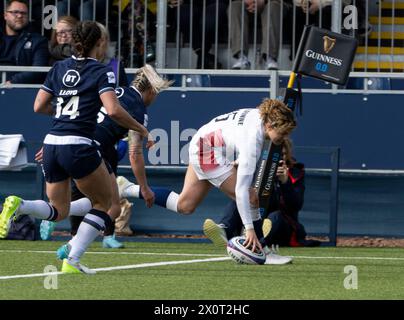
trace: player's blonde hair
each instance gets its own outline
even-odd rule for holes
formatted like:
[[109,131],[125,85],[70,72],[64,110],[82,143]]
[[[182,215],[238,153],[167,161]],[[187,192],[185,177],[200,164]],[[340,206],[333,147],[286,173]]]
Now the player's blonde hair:
[[275,129],[281,133],[289,134],[296,126],[296,122],[294,118],[294,115],[290,108],[282,102],[278,100],[266,98],[258,107],[260,112],[261,119],[266,123],[267,123],[274,129]]
[[136,87],[140,92],[144,92],[149,89],[150,89],[157,94],[171,86],[174,81],[169,81],[161,77],[150,64],[146,64],[138,70],[133,81],[132,80],[132,85]]

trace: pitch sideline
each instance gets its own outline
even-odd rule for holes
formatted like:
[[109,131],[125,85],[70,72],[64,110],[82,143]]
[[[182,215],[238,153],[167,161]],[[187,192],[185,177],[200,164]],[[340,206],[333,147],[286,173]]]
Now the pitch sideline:
[[[170,256],[178,256],[211,257],[224,257],[224,254],[203,254],[181,253],[174,253],[152,252],[144,252],[106,251],[87,251],[86,254],[114,255],[147,255]],[[352,256],[316,256],[294,255],[287,255],[294,258],[301,259],[334,259],[339,260],[343,259],[366,260],[383,260],[400,261],[404,261],[404,257],[386,257]],[[18,250],[6,249],[0,249],[0,253],[36,253],[55,254],[55,251],[33,250],[24,250],[16,249]]]
[[[149,255],[172,256],[189,256],[212,257],[221,257],[224,255],[222,254],[203,254],[181,253],[166,253],[160,252],[162,253],[156,252],[132,252],[118,251],[120,252],[114,251],[86,251],[86,254],[90,254],[113,255]],[[55,250],[51,251],[47,250],[22,250],[18,249],[14,250],[10,249],[2,249],[4,250],[0,250],[0,253],[37,253],[56,254]]]
[[[169,261],[152,263],[148,263],[101,268],[93,269],[96,271],[106,272],[110,271],[142,268],[160,266],[197,263],[206,262],[226,261],[232,258],[217,254],[198,254],[176,253],[129,252],[99,252],[86,252],[86,254],[105,254],[138,255],[183,256],[220,256],[215,258],[189,260],[175,261]],[[381,260],[404,261],[404,257],[369,257],[347,256],[343,257],[339,256],[332,257],[328,256],[302,256],[296,255],[292,258],[303,259],[342,259],[347,260],[351,259],[360,260]],[[50,272],[48,273],[41,273],[17,275],[5,276],[0,276],[0,280],[24,278],[41,277],[52,275],[62,275],[62,272]],[[0,250],[0,253],[39,253],[54,254],[54,251],[19,250]]]
[[[119,266],[113,267],[98,268],[92,269],[98,272],[101,271],[101,272],[106,271],[104,272],[119,270],[136,269],[141,268],[161,266],[183,264],[187,264],[205,262],[213,262],[229,260],[232,259],[229,257],[218,257],[220,258],[197,259],[193,260],[171,261],[160,262],[152,263],[146,263],[140,264]],[[0,280],[4,280],[24,278],[42,277],[46,276],[55,275],[66,275],[61,272],[49,272],[47,273],[41,273],[29,274],[6,276],[0,276]]]

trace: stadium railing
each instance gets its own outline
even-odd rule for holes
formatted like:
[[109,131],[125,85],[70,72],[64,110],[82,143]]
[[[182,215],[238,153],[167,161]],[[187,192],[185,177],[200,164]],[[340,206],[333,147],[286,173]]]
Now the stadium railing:
[[[271,98],[275,98],[279,96],[279,89],[282,84],[286,87],[287,78],[289,77],[291,71],[283,70],[214,70],[192,69],[156,69],[161,74],[176,80],[173,86],[167,90],[174,91],[219,91],[223,92],[230,91],[267,92]],[[330,93],[334,94],[345,93],[366,95],[375,94],[403,94],[403,90],[394,90],[391,82],[396,81],[400,83],[404,80],[404,73],[355,72],[351,72],[347,86],[341,87],[329,83],[307,78],[303,78],[302,85],[302,93]],[[50,67],[32,67],[0,66],[0,74],[2,81],[0,84],[0,89],[15,88],[40,88],[41,84],[17,84],[5,85],[5,81],[7,72],[19,72],[23,71],[34,72],[45,72],[49,71]],[[133,77],[138,68],[127,68],[126,71],[129,77]],[[252,79],[257,80],[252,83],[246,83],[243,79]],[[351,81],[356,82],[351,85]],[[383,85],[377,83],[381,81]]]
[[[137,34],[134,21],[135,1],[123,0],[90,1],[80,0],[79,8],[71,7],[73,1],[69,0],[41,1],[29,0],[30,5],[29,18],[39,27],[42,34],[49,36],[49,16],[52,12],[48,8],[51,4],[55,7],[62,2],[68,4],[67,14],[73,14],[73,9],[77,9],[79,19],[83,19],[83,8],[84,2],[89,3],[92,8],[92,19],[105,24],[111,33],[111,39],[115,46],[116,56],[124,58],[126,67],[139,67],[134,56],[135,52],[141,58],[138,62],[142,64],[148,62],[149,57],[146,49],[150,44],[155,46],[156,67],[161,68],[195,68],[195,58],[192,48],[192,41],[185,43],[180,31],[180,27],[178,23],[173,27],[175,35],[167,35],[167,0],[146,0],[135,2],[143,4],[141,14],[143,21],[136,20],[136,24],[143,23],[143,35]],[[402,58],[403,48],[402,41],[404,28],[402,22],[401,11],[404,5],[401,0],[380,1],[358,0],[351,0],[351,7],[347,7],[344,0],[333,0],[332,5],[331,29],[336,32],[342,32],[354,35],[358,31],[351,28],[356,23],[365,21],[365,26],[370,29],[362,35],[355,62],[352,71],[369,71],[393,73],[404,71]],[[288,58],[290,50],[293,62],[295,46],[296,5],[293,4],[293,15],[286,21],[281,20],[279,65],[281,70],[289,69],[291,64]],[[218,14],[216,16],[215,39],[212,50],[216,58],[221,54],[225,68],[230,68],[232,57],[230,51],[230,37],[226,29],[232,25],[230,19],[227,26],[219,28]],[[253,13],[253,19],[250,46],[250,57],[255,70],[256,58],[259,53],[259,25],[257,21],[259,14]],[[324,9],[320,9],[318,25],[323,26],[325,18],[321,16]],[[134,44],[139,42],[139,38],[142,38],[143,54]],[[232,0],[226,0],[227,7],[231,6]],[[346,20],[346,18],[354,17],[357,12],[356,20]],[[203,12],[200,20],[207,22]],[[190,0],[191,8],[194,3],[198,0]],[[280,0],[282,8],[286,0]],[[0,0],[5,8],[6,1]],[[203,38],[202,47],[206,46]],[[306,22],[309,16],[307,12]]]

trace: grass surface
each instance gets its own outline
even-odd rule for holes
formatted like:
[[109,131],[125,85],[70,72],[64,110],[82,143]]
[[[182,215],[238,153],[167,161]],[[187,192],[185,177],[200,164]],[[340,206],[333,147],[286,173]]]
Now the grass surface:
[[[283,248],[281,254],[294,256],[294,264],[283,266],[267,266],[239,265],[231,260],[185,263],[185,261],[226,257],[225,252],[209,244],[159,243],[126,243],[126,248],[119,250],[102,249],[99,242],[94,243],[82,259],[82,263],[92,268],[106,268],[120,266],[131,266],[145,264],[140,268],[131,268],[124,270],[99,271],[95,276],[79,275],[57,275],[57,289],[46,289],[43,284],[50,280],[44,276],[25,278],[5,279],[1,277],[42,273],[47,265],[54,265],[59,271],[62,263],[56,259],[54,252],[62,243],[50,241],[0,241],[0,294],[0,299],[12,300],[17,299],[118,299],[175,300],[179,299],[206,300],[216,300],[323,299],[404,299],[404,249],[393,248]],[[358,271],[358,289],[344,289],[344,279],[349,275],[343,272],[347,265],[354,265]],[[166,265],[165,262],[183,261],[174,265]],[[97,254],[93,252],[103,252],[108,254]]]

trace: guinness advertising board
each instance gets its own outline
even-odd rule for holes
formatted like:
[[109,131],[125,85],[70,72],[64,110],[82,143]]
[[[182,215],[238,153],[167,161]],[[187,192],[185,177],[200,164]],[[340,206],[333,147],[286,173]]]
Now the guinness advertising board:
[[299,46],[293,70],[296,73],[316,78],[339,85],[345,85],[347,81],[355,55],[358,44],[356,39],[352,37],[316,27],[312,26],[305,26]]

